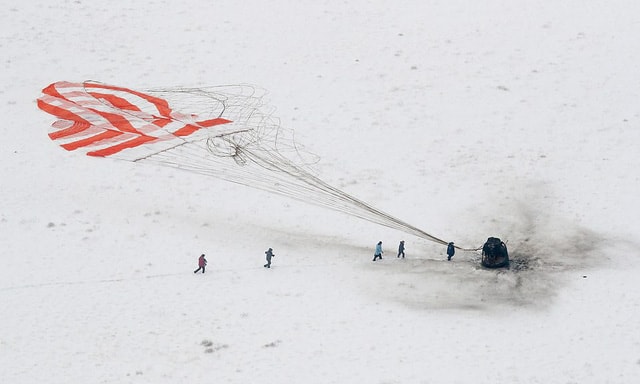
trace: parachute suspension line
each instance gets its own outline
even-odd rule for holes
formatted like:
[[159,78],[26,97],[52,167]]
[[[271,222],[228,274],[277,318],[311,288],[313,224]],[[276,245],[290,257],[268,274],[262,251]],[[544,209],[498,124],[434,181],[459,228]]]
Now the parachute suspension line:
[[[299,166],[295,165],[275,151],[266,151],[258,149],[236,147],[231,155],[225,157],[217,156],[212,153],[213,139],[204,142],[191,142],[169,151],[161,152],[140,160],[144,162],[151,162],[221,179],[281,195],[301,201],[337,211],[416,236],[445,246],[447,242],[376,208],[328,184]],[[209,152],[203,156],[203,148]],[[235,161],[236,157],[244,160]]]
[[249,85],[200,88],[163,89],[146,91],[155,96],[167,100],[173,108],[182,112],[193,111],[199,115],[217,115],[228,119],[235,124],[234,132],[226,134],[215,134],[204,139],[188,141],[166,151],[159,152],[137,160],[167,166],[221,179],[277,194],[343,213],[416,236],[443,245],[447,242],[376,208],[328,184],[316,176],[308,166],[318,161],[318,157],[305,151],[293,138],[293,131],[282,127],[278,118],[272,115],[274,108],[265,105],[263,98],[266,92]]
[[[269,167],[274,167],[284,173],[289,174],[302,184],[301,185],[304,189],[305,184],[325,193],[323,196],[317,196],[311,202],[315,204],[321,204],[328,208],[344,212],[363,219],[395,229],[411,233],[417,236],[442,244],[447,244],[446,242],[390,215],[373,207],[365,202],[354,197],[334,187],[311,174],[305,172],[289,162],[282,159],[273,159],[276,161],[271,161],[259,156],[252,154],[251,158],[254,163],[260,164],[261,161],[266,161]],[[303,200],[300,196],[292,195],[292,197]],[[322,197],[321,201],[316,203],[318,197]]]

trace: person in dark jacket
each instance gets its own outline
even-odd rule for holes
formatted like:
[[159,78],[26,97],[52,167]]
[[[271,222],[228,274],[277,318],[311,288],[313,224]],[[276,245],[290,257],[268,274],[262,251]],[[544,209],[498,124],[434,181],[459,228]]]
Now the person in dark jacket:
[[380,259],[382,259],[382,252],[383,254],[382,247],[382,241],[379,241],[376,246],[375,249],[373,261],[375,261],[379,258]]
[[449,262],[453,256],[454,256],[455,252],[454,242],[449,242],[447,248],[447,253],[448,257],[447,258]]
[[205,258],[205,254],[202,254],[199,258],[198,260],[198,264],[199,268],[194,271],[194,274],[201,270],[202,270],[202,273],[205,273],[205,266],[207,265],[207,261]]
[[271,265],[271,261],[272,257],[275,257],[275,253],[274,255],[273,252],[272,248],[270,248],[265,252],[267,263],[263,266],[269,269]]
[[404,244],[404,240],[403,240],[399,242],[398,253],[397,257],[399,258],[402,254],[402,258],[405,258],[405,254],[404,251],[405,247]]

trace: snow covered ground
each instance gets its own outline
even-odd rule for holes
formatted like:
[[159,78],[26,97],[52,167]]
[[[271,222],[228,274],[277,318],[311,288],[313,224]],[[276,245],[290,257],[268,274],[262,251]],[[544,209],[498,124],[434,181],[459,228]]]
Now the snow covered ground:
[[[0,383],[640,383],[639,281],[640,99],[640,6],[634,1],[366,1],[87,1],[4,0],[0,17],[2,144],[0,151]],[[46,136],[53,118],[37,109],[35,101],[45,86],[59,80],[93,80],[134,88],[251,84],[269,91],[268,99],[284,127],[295,130],[297,141],[321,158],[316,170],[322,179],[426,231],[464,247],[479,247],[489,235],[502,237],[523,270],[497,271],[479,268],[477,254],[460,252],[448,263],[442,246],[354,218],[227,182],[170,169],[88,157],[62,150]],[[205,252],[210,262],[206,274],[193,275],[198,255]],[[382,262],[371,263],[373,247],[381,239],[386,252]],[[262,268],[266,248],[276,251],[272,270]],[[406,240],[407,259],[395,258],[398,241]]]

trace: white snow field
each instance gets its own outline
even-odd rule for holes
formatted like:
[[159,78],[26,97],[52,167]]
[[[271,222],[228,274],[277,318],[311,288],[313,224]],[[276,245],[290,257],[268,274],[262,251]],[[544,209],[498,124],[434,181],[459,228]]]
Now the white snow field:
[[[640,190],[640,2],[618,0],[332,1],[3,0],[0,15],[0,100],[2,144],[0,151],[0,383],[558,383],[640,383],[640,206],[637,195]],[[60,148],[47,135],[55,118],[38,109],[36,101],[45,86],[62,81],[93,80],[134,89],[247,84],[269,91],[265,99],[283,128],[294,130],[296,141],[320,159],[314,168],[321,179],[425,231],[463,247],[478,247],[491,235],[506,240],[515,266],[506,271],[480,268],[478,252],[459,252],[447,263],[444,246],[364,220],[241,185],[170,168],[86,156]],[[206,253],[209,263],[205,274],[193,274],[199,254]],[[385,251],[383,261],[372,262],[374,245],[381,240]],[[274,248],[273,269],[263,268],[264,250]],[[406,259],[395,258],[398,241],[406,240]]]

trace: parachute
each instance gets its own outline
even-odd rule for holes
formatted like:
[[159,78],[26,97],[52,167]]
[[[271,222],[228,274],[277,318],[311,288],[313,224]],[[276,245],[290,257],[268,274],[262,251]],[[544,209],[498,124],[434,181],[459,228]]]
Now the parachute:
[[89,81],[75,83],[62,81],[54,83],[43,89],[43,94],[37,101],[40,109],[58,118],[52,125],[49,137],[65,149],[85,152],[89,156],[113,158],[136,162],[162,165],[217,178],[278,194],[338,211],[444,245],[447,242],[378,209],[326,183],[316,176],[310,166],[319,160],[295,142],[293,132],[282,127],[263,101],[264,92],[248,85],[242,85],[196,88],[171,88],[140,91]]

